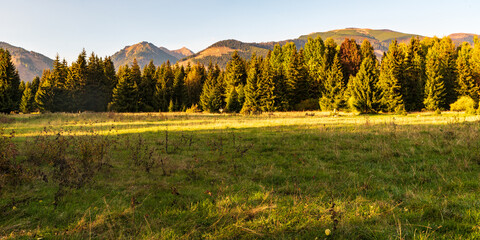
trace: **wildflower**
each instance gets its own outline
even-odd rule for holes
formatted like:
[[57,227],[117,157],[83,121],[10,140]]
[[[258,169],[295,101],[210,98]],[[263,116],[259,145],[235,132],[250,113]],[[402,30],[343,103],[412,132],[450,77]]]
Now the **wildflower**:
[[325,231],[325,235],[329,236],[331,233],[330,229],[326,229]]
[[16,206],[13,206],[12,209],[13,210],[15,211],[17,208]]

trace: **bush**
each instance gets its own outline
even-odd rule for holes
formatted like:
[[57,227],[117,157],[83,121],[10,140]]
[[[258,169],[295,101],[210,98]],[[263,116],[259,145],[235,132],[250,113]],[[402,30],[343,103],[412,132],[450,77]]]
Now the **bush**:
[[300,111],[315,110],[319,110],[320,107],[319,102],[318,100],[314,98],[312,98],[304,100],[299,103],[295,105],[295,110]]
[[186,112],[189,113],[199,113],[203,111],[198,107],[198,105],[197,104],[193,104],[190,108],[186,109]]
[[475,111],[475,102],[471,97],[467,96],[462,96],[454,103],[450,105],[450,110],[455,111],[465,111],[468,113],[476,112]]

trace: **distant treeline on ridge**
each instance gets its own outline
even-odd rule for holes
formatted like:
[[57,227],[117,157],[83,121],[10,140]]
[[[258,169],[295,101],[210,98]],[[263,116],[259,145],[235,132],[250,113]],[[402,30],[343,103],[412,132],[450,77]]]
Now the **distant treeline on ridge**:
[[400,113],[425,110],[432,111],[454,109],[472,110],[478,108],[480,79],[480,42],[476,37],[473,46],[465,42],[457,48],[450,38],[412,38],[408,44],[398,43],[395,39],[379,62],[369,41],[365,39],[359,46],[354,39],[347,39],[338,46],[331,38],[324,40],[318,37],[309,39],[303,49],[298,50],[293,42],[282,46],[278,45],[264,57],[253,55],[249,60],[241,58],[239,52],[234,52],[224,70],[211,63],[207,67],[200,64],[183,66],[166,63],[156,67],[152,61],[141,70],[135,59],[132,65],[122,66],[116,71],[110,58],[101,59],[93,53],[88,58],[84,50],[70,66],[57,56],[52,70],[45,70],[40,78],[36,77],[31,83],[21,83],[8,51],[0,49],[0,112],[7,113],[19,111],[26,113],[35,111],[46,112],[113,111],[117,112],[190,111],[257,113],[274,111],[333,110],[353,110],[362,113],[393,112]]

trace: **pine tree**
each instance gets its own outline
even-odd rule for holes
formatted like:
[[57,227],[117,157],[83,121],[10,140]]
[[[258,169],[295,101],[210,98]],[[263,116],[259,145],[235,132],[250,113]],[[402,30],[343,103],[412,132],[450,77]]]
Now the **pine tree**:
[[418,38],[411,38],[410,42],[406,48],[404,61],[403,65],[404,69],[403,73],[404,85],[402,92],[402,94],[404,97],[405,109],[408,111],[414,111],[412,110],[420,111],[423,107],[424,90],[425,80],[425,55],[422,49],[422,47]]
[[117,112],[134,112],[138,111],[138,88],[133,76],[132,75],[132,71],[127,65],[120,68],[118,75],[118,83],[114,89],[112,97],[112,101],[109,105],[109,110]]
[[340,65],[338,54],[334,59],[333,63],[328,71],[327,70],[326,78],[323,83],[322,92],[322,96],[319,103],[322,110],[325,111],[338,110],[344,106],[344,98],[345,86],[343,80],[343,76],[341,64]]
[[458,57],[456,62],[457,70],[457,88],[456,90],[459,96],[469,96],[477,103],[479,99],[479,87],[477,82],[475,82],[474,73],[472,69],[471,63],[470,61],[472,53],[472,49],[470,45],[465,41],[461,46],[461,47],[458,53]]
[[77,58],[76,62],[72,63],[71,67],[69,69],[66,82],[66,88],[70,94],[69,110],[74,111],[83,111],[85,103],[84,104],[85,87],[87,84],[87,67],[86,52],[84,48]]
[[143,69],[142,80],[138,86],[139,94],[139,111],[150,112],[154,111],[155,102],[154,98],[156,86],[156,80],[155,76],[156,68],[154,64],[152,59]]
[[379,109],[381,96],[381,92],[378,88],[378,74],[377,65],[375,61],[372,57],[365,57],[362,63],[359,71],[353,79],[351,89],[351,93],[353,100],[352,106],[358,111],[362,113],[376,113]]
[[305,63],[307,67],[308,71],[309,89],[309,94],[311,97],[318,98],[320,97],[320,91],[323,80],[325,76],[325,67],[326,63],[324,58],[325,56],[325,45],[323,41],[319,35],[316,39],[309,38],[304,47],[304,53]]
[[474,43],[472,51],[470,60],[470,64],[472,69],[474,79],[477,84],[480,84],[480,41],[477,35],[474,38]]
[[55,111],[55,107],[54,103],[55,99],[55,92],[56,94],[53,78],[51,73],[48,69],[43,71],[42,78],[38,89],[35,95],[35,101],[36,105],[41,112],[46,112],[48,111],[53,112]]
[[289,61],[289,63],[286,69],[286,84],[289,103],[290,107],[293,108],[302,101],[310,98],[309,94],[308,77],[308,73],[304,62],[303,55],[303,51],[301,50],[297,53],[295,51]]
[[276,106],[277,97],[275,94],[275,81],[274,83],[275,75],[274,70],[272,69],[270,64],[271,52],[269,52],[266,58],[262,61],[261,74],[260,82],[258,83],[259,101],[259,106],[261,111],[266,112],[272,112],[276,110],[275,104]]
[[269,69],[271,69],[272,75],[272,79],[274,86],[273,90],[274,100],[274,104],[273,108],[277,110],[284,111],[288,110],[288,102],[287,89],[285,79],[285,71],[283,65],[283,54],[282,49],[279,44],[276,44],[273,50],[270,55],[269,64]]
[[24,113],[29,113],[34,111],[34,109],[35,95],[34,95],[32,90],[31,83],[27,82],[25,85],[25,88],[22,97],[20,105],[20,111]]
[[240,111],[242,106],[240,103],[238,94],[235,87],[232,87],[230,91],[227,93],[226,102],[226,106],[225,108],[226,112],[235,113]]
[[20,83],[20,78],[18,72],[13,64],[9,51],[4,49],[0,48],[0,112],[5,113],[9,113],[18,109],[21,97],[18,90]]
[[233,86],[245,85],[247,76],[246,70],[245,61],[239,56],[237,51],[235,51],[232,55],[230,60],[227,64],[225,71],[225,79],[226,83],[229,87],[229,88]]
[[185,106],[184,101],[185,103],[185,94],[186,96],[185,89],[185,76],[186,76],[184,67],[182,66],[175,65],[174,74],[175,76],[173,86],[172,98],[174,102],[175,107],[175,111],[183,110]]
[[213,67],[213,64],[210,62],[208,69],[207,79],[203,85],[202,93],[200,97],[200,104],[203,110],[209,112],[219,112],[223,105],[222,94],[222,90],[221,86],[220,75],[220,70],[218,66]]
[[115,87],[117,83],[116,74],[116,72],[113,61],[112,62],[111,57],[106,57],[103,62],[103,66],[104,78],[105,83],[103,85],[103,95],[106,96],[105,102],[107,103],[107,107],[108,107],[108,103],[110,103],[112,99],[113,90]]
[[441,72],[445,86],[446,96],[445,94],[446,101],[443,107],[448,110],[450,104],[456,101],[458,97],[455,89],[457,89],[456,82],[457,77],[456,74],[456,67],[457,51],[455,45],[452,40],[448,37],[443,37],[440,42],[440,46],[438,50],[440,55],[441,63],[442,69],[441,67]]
[[262,76],[261,73],[261,64],[263,60],[261,57],[257,57],[254,53],[249,64],[248,72],[247,77],[247,82],[244,89],[245,101],[241,109],[241,113],[248,114],[258,113],[261,111],[260,106],[260,97],[259,84],[261,81]]
[[202,87],[205,80],[205,69],[203,65],[198,64],[194,66],[193,66],[191,70],[188,72],[185,82],[185,89],[186,95],[185,104],[188,108],[194,105],[199,103],[200,97],[202,91]]
[[426,76],[427,76],[425,88],[425,96],[424,103],[426,110],[433,111],[438,109],[445,108],[447,104],[446,94],[446,88],[444,80],[444,76],[442,74],[442,60],[440,54],[440,47],[438,43],[435,43],[434,47],[430,48],[427,55],[426,62]]
[[382,98],[381,102],[384,110],[388,112],[395,112],[406,108],[405,107],[402,92],[404,84],[403,76],[404,66],[403,68],[404,55],[398,44],[395,39],[391,44],[388,51],[384,56],[381,66],[380,70],[379,85],[382,91]]

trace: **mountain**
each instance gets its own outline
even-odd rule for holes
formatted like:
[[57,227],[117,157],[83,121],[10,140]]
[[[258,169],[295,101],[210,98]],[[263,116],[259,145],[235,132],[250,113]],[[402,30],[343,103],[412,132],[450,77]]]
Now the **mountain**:
[[172,51],[167,49],[163,47],[158,47],[151,43],[145,41],[131,46],[128,46],[111,56],[114,63],[116,70],[120,66],[132,63],[135,58],[140,66],[142,68],[150,62],[150,60],[153,60],[154,64],[158,66],[167,61],[173,64],[177,62],[180,59],[189,56],[193,54],[189,49],[185,48],[180,49]]
[[376,30],[368,29],[348,28],[323,32],[318,32],[300,36],[299,38],[275,42],[251,43],[246,43],[235,40],[227,40],[218,42],[212,45],[200,52],[180,61],[180,64],[190,64],[198,62],[203,64],[207,64],[211,61],[214,63],[218,63],[220,67],[224,68],[229,60],[232,52],[236,50],[238,51],[240,56],[248,59],[255,52],[259,55],[266,56],[268,50],[272,50],[276,44],[284,45],[288,42],[294,42],[298,49],[303,48],[309,37],[314,38],[319,36],[324,40],[331,37],[337,44],[341,44],[345,38],[355,39],[360,44],[364,39],[368,39],[372,44],[378,57],[382,56],[383,52],[387,51],[392,40],[396,39],[400,42],[408,42],[413,37],[425,38],[422,36],[392,31],[393,30]]
[[204,50],[196,54],[194,54],[180,61],[179,64],[183,65],[200,63],[206,65],[207,65],[211,62],[215,64],[216,62],[220,67],[224,68],[229,60],[233,52],[237,51],[242,58],[249,59],[254,52],[259,55],[266,56],[266,55],[270,49],[274,48],[267,44],[245,43],[240,41],[230,39],[232,40],[226,40],[220,41],[210,46]]
[[463,42],[467,42],[471,44],[473,47],[474,42],[473,40],[475,36],[480,36],[476,34],[460,33],[456,33],[454,34],[450,34],[449,36],[456,45],[456,46],[460,46]]
[[[175,50],[171,50],[170,53],[172,55],[178,58],[178,59],[182,59],[186,57],[188,57],[196,53],[194,53],[194,52],[189,49],[185,47],[183,47],[183,48]],[[169,49],[163,48],[167,50]]]
[[51,69],[53,66],[53,60],[39,53],[31,51],[28,51],[22,48],[14,46],[4,42],[0,42],[0,47],[9,51],[12,57],[12,61],[18,71],[21,80],[27,82],[31,82],[35,76],[41,76],[44,69]]

